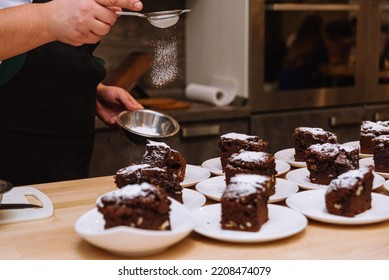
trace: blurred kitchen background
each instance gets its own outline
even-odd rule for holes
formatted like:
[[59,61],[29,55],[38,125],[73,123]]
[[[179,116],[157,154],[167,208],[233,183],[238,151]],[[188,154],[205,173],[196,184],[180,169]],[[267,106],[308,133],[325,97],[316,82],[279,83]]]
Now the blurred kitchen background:
[[[320,127],[336,133],[340,142],[359,140],[359,128],[361,120],[389,120],[389,1],[367,0],[194,0],[143,0],[145,12],[191,8],[192,12],[181,16],[177,24],[163,30],[152,26],[147,20],[137,17],[121,16],[109,35],[102,40],[95,54],[105,60],[108,73],[106,82],[125,86],[138,98],[154,98],[167,97],[190,103],[185,109],[163,110],[168,114],[176,118],[181,126],[180,134],[166,141],[173,148],[183,153],[189,164],[199,164],[208,159],[220,156],[216,141],[221,134],[235,132],[257,135],[270,142],[269,153],[292,147],[291,134],[296,126]],[[144,150],[144,146],[133,144],[116,128],[108,128],[97,120],[95,151],[92,164],[91,176],[111,175],[120,168],[138,161]],[[228,106],[218,107],[204,103],[185,99],[185,87],[190,83],[209,85],[213,79],[219,77],[230,79],[237,84],[237,98]],[[156,47],[161,47],[160,41],[174,42],[177,48],[174,57],[176,65],[174,78],[158,84],[153,77],[152,68]]]

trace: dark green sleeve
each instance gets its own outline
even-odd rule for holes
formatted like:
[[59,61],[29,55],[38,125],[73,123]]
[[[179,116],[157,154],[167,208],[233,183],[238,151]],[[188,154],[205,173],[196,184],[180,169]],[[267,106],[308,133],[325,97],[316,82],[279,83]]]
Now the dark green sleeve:
[[22,67],[25,61],[26,57],[26,53],[4,60],[0,65],[0,85],[5,83],[12,79],[20,70]]
[[103,65],[101,66],[105,66],[105,60],[104,59],[99,57],[93,56],[93,58],[97,63]]

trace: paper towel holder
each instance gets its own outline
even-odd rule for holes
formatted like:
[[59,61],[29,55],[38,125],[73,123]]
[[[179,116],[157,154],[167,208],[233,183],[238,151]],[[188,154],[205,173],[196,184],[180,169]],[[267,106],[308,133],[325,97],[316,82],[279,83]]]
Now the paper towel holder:
[[[213,86],[222,89],[231,93],[230,95],[229,93],[230,99],[226,101],[224,102],[229,103],[229,104],[233,102],[237,95],[238,88],[238,84],[236,80],[228,77],[214,76],[210,83],[210,86]],[[219,100],[224,97],[223,93],[219,92],[217,95],[217,99]]]

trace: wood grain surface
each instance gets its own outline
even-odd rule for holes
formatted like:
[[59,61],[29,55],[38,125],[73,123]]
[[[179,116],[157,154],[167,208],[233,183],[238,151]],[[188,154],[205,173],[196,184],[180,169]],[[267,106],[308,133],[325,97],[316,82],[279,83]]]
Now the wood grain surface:
[[[309,220],[308,227],[302,232],[291,237],[271,242],[246,244],[222,242],[204,237],[194,232],[182,241],[163,252],[143,259],[165,259],[169,260],[176,259],[188,260],[193,259],[201,260],[214,259],[265,259],[269,260],[292,259],[304,260],[309,259],[389,259],[389,221],[375,224],[359,226],[352,226],[332,225]],[[96,247],[83,240],[74,230],[74,225],[79,217],[94,207],[96,199],[101,195],[115,189],[113,176],[45,184],[31,186],[45,193],[53,202],[55,209],[54,215],[50,219],[4,225],[0,226],[0,259],[23,259],[68,260],[87,259],[91,260],[100,259],[122,259],[122,257],[114,255]],[[382,188],[381,192],[388,195],[387,191]]]

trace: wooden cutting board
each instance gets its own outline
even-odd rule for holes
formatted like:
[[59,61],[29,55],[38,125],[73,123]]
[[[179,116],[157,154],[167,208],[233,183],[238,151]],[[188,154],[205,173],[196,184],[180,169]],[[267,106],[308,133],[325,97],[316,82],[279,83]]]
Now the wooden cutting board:
[[127,90],[133,86],[137,81],[141,79],[151,66],[152,65],[153,57],[151,53],[143,52],[133,52],[128,55],[119,66],[118,68],[114,70],[109,73],[103,83],[109,85],[114,85],[123,88]]
[[29,187],[14,187],[13,189],[3,195],[2,203],[30,203],[28,198],[31,197],[39,203],[43,207],[37,208],[13,209],[4,209],[0,210],[0,225],[2,224],[15,223],[48,218],[52,216],[54,212],[54,208],[52,203],[50,199],[43,193],[35,188]]
[[173,110],[186,109],[190,107],[190,103],[185,101],[178,100],[173,98],[146,98],[142,99],[138,99],[136,100],[146,108],[150,109],[165,110]]

